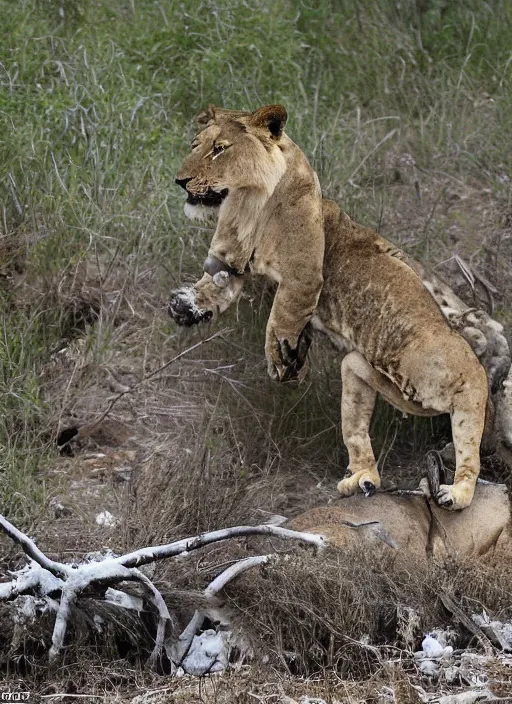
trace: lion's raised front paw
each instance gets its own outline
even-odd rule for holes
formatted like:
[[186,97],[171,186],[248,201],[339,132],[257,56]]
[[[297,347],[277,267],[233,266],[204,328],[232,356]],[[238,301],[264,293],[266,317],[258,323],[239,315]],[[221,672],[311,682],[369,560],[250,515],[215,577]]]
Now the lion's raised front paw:
[[171,293],[171,298],[168,307],[168,313],[178,325],[185,326],[190,326],[210,320],[213,316],[213,312],[209,310],[203,309],[197,306],[195,299],[195,293],[193,288],[184,287]]
[[292,362],[290,365],[284,365],[279,358],[278,360],[267,360],[267,370],[270,377],[273,381],[280,382],[302,382],[306,376],[309,369],[309,363],[307,358],[300,366]]

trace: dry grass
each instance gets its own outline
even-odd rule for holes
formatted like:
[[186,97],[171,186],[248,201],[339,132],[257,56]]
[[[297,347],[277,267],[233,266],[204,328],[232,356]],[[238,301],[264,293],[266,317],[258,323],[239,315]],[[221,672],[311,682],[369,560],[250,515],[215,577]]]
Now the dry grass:
[[[442,562],[419,569],[388,551],[367,553],[353,549],[345,552],[329,551],[318,557],[307,551],[295,551],[294,555],[254,571],[230,585],[224,600],[236,624],[253,642],[255,660],[245,674],[227,676],[206,685],[213,700],[221,702],[251,686],[251,691],[267,696],[278,691],[331,697],[330,702],[343,695],[375,697],[384,686],[403,693],[410,682],[425,686],[412,654],[419,648],[425,633],[436,627],[452,627],[456,648],[479,647],[473,638],[444,607],[441,595],[447,593],[467,615],[483,611],[503,621],[512,618],[510,555],[495,556],[486,561]],[[36,626],[28,625],[18,633],[20,637],[3,666],[8,681],[21,675],[26,686],[41,692],[62,691],[109,696],[162,685],[154,674],[144,671],[144,662],[154,637],[155,620],[149,612],[141,618],[115,615],[89,595],[75,612],[63,661],[48,671],[46,650],[52,627],[51,619],[42,618]],[[227,562],[252,554],[290,548],[274,540],[272,545],[263,538],[207,549],[194,560],[159,566],[154,576],[180,628],[186,623],[197,603],[197,597],[184,595],[184,589],[200,591]],[[6,648],[16,634],[3,606],[2,649]],[[184,690],[193,698],[198,681],[164,681],[167,688]],[[497,662],[489,671],[499,686],[505,686],[511,673]],[[99,613],[106,619],[102,632],[98,633],[93,617]]]
[[257,653],[272,653],[276,667],[284,667],[293,675],[312,676],[324,670],[333,670],[343,678],[366,679],[394,660],[404,661],[411,673],[415,672],[411,651],[420,649],[424,634],[433,628],[454,625],[459,632],[457,647],[467,647],[474,637],[458,625],[444,607],[440,595],[446,592],[469,615],[485,611],[504,621],[512,615],[511,599],[512,587],[511,573],[506,554],[491,563],[448,561],[421,568],[394,556],[387,550],[381,553],[350,550],[343,553],[333,552],[316,559],[306,555],[285,561],[277,567],[262,567],[258,577],[243,578],[228,588],[228,600],[257,645]]

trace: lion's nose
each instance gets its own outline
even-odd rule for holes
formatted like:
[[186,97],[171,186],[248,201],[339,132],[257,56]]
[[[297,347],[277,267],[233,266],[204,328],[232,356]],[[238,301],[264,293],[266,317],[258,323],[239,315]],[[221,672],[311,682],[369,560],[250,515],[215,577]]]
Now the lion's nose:
[[176,178],[175,181],[176,185],[177,184],[185,190],[187,190],[186,187],[188,182],[192,180],[192,178],[186,178],[182,179]]

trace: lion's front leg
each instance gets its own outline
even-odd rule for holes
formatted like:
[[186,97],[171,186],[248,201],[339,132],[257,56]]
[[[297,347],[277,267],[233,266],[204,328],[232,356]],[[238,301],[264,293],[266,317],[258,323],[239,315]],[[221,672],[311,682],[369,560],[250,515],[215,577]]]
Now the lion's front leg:
[[307,369],[307,356],[311,340],[309,332],[309,322],[316,307],[322,286],[323,280],[321,271],[312,266],[308,269],[303,265],[296,264],[294,271],[290,269],[282,274],[282,280],[277,290],[267,325],[265,350],[269,375],[276,381],[300,380],[305,376]]
[[178,325],[189,326],[210,320],[226,310],[239,296],[244,286],[244,276],[232,276],[223,270],[213,276],[207,273],[195,284],[191,286],[184,286],[172,292],[168,308],[168,312]]

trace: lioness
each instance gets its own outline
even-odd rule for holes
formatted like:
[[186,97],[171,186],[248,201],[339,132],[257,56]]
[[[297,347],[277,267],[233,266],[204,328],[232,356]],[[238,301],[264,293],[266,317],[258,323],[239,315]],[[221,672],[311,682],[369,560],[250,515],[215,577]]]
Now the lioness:
[[[208,112],[198,118],[206,127],[192,140],[192,150],[177,175],[176,182],[188,191],[185,214],[192,219],[204,219],[212,215],[219,217],[205,265],[205,275],[195,288],[193,302],[188,299],[187,290],[174,297],[171,306],[171,313],[178,323],[189,325],[212,317],[212,304],[222,312],[239,294],[243,285],[243,274],[249,271],[267,275],[279,284],[267,325],[265,346],[269,374],[277,380],[284,380],[297,374],[305,361],[309,344],[305,329],[316,307],[323,281],[324,234],[320,185],[304,154],[283,132],[288,115],[282,106],[265,106],[252,114],[210,107]],[[282,193],[287,193],[288,206],[283,207]]]
[[272,377],[282,380],[299,374],[309,345],[303,330],[309,320],[338,346],[348,351],[341,364],[343,388],[341,410],[343,439],[348,449],[350,476],[338,482],[338,491],[346,497],[360,489],[368,495],[381,485],[370,440],[369,429],[377,392],[402,412],[425,416],[450,413],[457,466],[453,485],[441,485],[436,499],[445,509],[463,509],[471,503],[480,466],[479,450],[485,422],[488,393],[487,376],[467,341],[449,327],[438,306],[413,269],[404,261],[405,255],[373,231],[354,223],[333,201],[321,198],[318,180],[301,150],[285,133],[286,111],[282,106],[266,106],[252,113],[213,108],[202,118],[205,126],[192,143],[192,151],[177,174],[177,183],[187,191],[186,215],[199,218],[212,211],[219,217],[202,279],[193,287],[173,292],[169,312],[179,324],[194,324],[226,309],[240,294],[246,272],[265,275],[279,283],[267,329],[266,353]]

